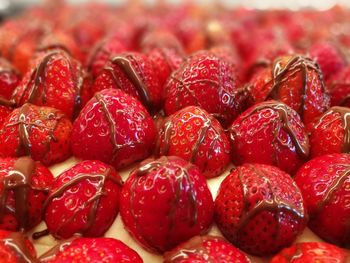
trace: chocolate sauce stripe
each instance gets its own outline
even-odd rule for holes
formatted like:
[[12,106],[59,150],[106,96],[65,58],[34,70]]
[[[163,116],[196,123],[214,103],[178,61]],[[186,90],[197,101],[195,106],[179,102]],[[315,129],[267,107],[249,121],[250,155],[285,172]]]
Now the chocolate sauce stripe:
[[32,256],[31,252],[30,252],[26,243],[25,237],[22,233],[18,232],[12,232],[8,237],[1,240],[5,245],[13,249],[18,256],[20,260],[19,259],[20,262],[33,263],[38,263],[39,261],[37,258]]
[[0,96],[0,105],[8,107],[12,107],[11,108],[16,106],[16,102],[12,99],[8,100]]

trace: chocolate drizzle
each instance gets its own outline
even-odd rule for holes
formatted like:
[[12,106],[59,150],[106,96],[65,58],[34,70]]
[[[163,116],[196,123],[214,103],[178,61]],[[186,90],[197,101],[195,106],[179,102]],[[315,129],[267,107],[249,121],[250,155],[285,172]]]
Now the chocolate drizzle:
[[[90,205],[89,211],[87,217],[87,221],[84,227],[80,230],[79,234],[83,234],[87,232],[93,227],[96,217],[96,215],[101,197],[108,195],[104,191],[104,187],[107,180],[109,180],[122,187],[122,181],[110,175],[111,169],[106,169],[104,173],[98,174],[78,174],[73,178],[69,181],[61,186],[52,193],[48,197],[44,204],[44,211],[46,210],[48,205],[55,199],[62,196],[69,188],[73,187],[81,182],[85,180],[98,180],[96,193],[85,202],[84,204],[74,211],[73,215],[67,220],[57,227],[55,235],[59,235],[60,230],[72,222],[81,211],[86,208]],[[42,236],[40,232],[34,233],[33,238],[38,238]]]
[[75,236],[73,237],[61,242],[39,257],[40,262],[46,262],[51,260],[55,258],[56,255],[60,252],[61,252],[67,247],[76,239],[79,237],[77,236]]
[[18,223],[20,231],[27,230],[29,221],[28,214],[28,195],[31,188],[31,177],[34,171],[36,166],[34,161],[29,157],[20,157],[14,162],[13,169],[9,171],[7,176],[4,177],[3,182],[3,192],[0,197],[0,221],[6,213],[13,211],[7,205],[7,200],[8,196],[11,191],[14,193],[15,203],[15,208],[14,215]]
[[9,247],[14,250],[18,257],[18,262],[35,263],[39,262],[39,260],[35,257],[32,254],[29,250],[27,245],[26,242],[27,241],[25,237],[22,233],[18,232],[11,232],[8,237],[5,238],[1,240],[5,245],[5,246]]
[[6,99],[0,96],[0,105],[2,106],[11,107],[15,107],[16,105],[15,101],[13,99],[9,100]]

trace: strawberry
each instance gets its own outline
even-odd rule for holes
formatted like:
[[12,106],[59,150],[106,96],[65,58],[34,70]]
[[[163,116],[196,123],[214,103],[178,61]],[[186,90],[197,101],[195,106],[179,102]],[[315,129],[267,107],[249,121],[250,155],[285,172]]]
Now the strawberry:
[[239,248],[248,253],[261,256],[265,256],[273,254],[277,252],[282,248],[290,245],[295,240],[296,236],[302,232],[306,223],[306,215],[302,197],[300,191],[289,175],[275,167],[261,164],[245,164],[233,169],[221,184],[218,195],[215,201],[215,220],[219,228],[227,239]]
[[66,239],[71,237],[74,233],[79,233],[85,236],[96,237],[101,236],[106,232],[113,222],[119,211],[119,200],[122,183],[120,175],[111,167],[99,161],[84,161],[65,171],[57,177],[51,186],[47,200],[44,205],[45,207],[45,221],[49,231],[56,239]]
[[181,43],[177,37],[172,33],[169,30],[157,28],[158,29],[152,29],[145,32],[142,37],[140,43],[140,47],[142,51],[147,53],[148,52],[153,49],[165,49],[172,50],[177,53],[179,54],[183,54],[184,52],[183,47]]
[[97,43],[90,53],[87,66],[89,70],[95,78],[99,75],[100,72],[108,61],[110,57],[115,56],[121,53],[126,51],[126,48],[117,37],[106,37],[106,38]]
[[0,229],[4,229],[12,231],[24,230],[28,230],[39,224],[42,219],[43,204],[47,197],[48,189],[53,180],[53,176],[49,170],[40,163],[34,161],[29,157],[21,157],[19,158],[8,158],[0,159]]
[[208,236],[196,236],[181,244],[170,252],[166,252],[164,256],[164,263],[203,263],[212,262],[229,263],[233,262],[238,263],[250,263],[250,261],[246,255],[238,249],[220,237]]
[[331,101],[331,105],[334,106],[341,106],[350,107],[350,66],[347,66],[341,71],[337,74],[331,77],[327,83],[327,85],[330,95]]
[[317,63],[306,57],[295,55],[292,56],[286,56],[277,58],[271,67],[257,72],[258,75],[253,77],[249,85],[249,91],[251,98],[253,104],[269,99],[273,99],[278,100],[286,104],[299,113],[308,130],[313,120],[327,110],[330,106],[329,97],[324,84],[321,71]]
[[23,106],[12,111],[5,119],[0,131],[0,139],[1,143],[0,152],[0,157],[12,157],[29,155],[35,160],[41,161],[44,165],[49,165],[63,161],[70,156],[70,138],[72,127],[70,120],[60,111],[53,108],[36,106],[31,104],[24,104]]
[[310,153],[311,157],[314,157],[332,153],[350,153],[350,112],[350,108],[336,106],[331,108],[322,115],[320,117],[315,123],[314,129],[311,131],[310,138]]
[[75,156],[82,159],[99,160],[112,165],[117,169],[124,167],[139,160],[146,158],[150,154],[156,139],[156,132],[154,123],[151,117],[141,103],[134,98],[128,95],[119,89],[109,89],[95,93],[94,97],[87,103],[74,123],[72,135],[72,151]]
[[14,93],[14,97],[18,106],[28,102],[40,106],[47,106],[56,108],[63,111],[69,118],[74,118],[79,112],[82,105],[82,97],[86,102],[87,98],[87,84],[85,78],[86,76],[79,62],[74,59],[66,52],[57,49],[47,53],[37,61],[35,67],[26,74]]
[[77,238],[72,241],[65,242],[61,245],[59,245],[46,253],[40,257],[40,262],[51,263],[79,263],[77,262],[94,263],[100,262],[109,263],[142,263],[143,261],[136,251],[130,248],[122,242],[116,239],[103,237],[101,238]]
[[350,234],[348,220],[350,216],[350,209],[348,205],[348,190],[350,186],[350,156],[346,154],[330,154],[317,157],[308,162],[303,166],[299,170],[294,178],[303,195],[306,206],[310,216],[309,227],[313,231],[323,239],[329,242],[344,246],[348,246],[350,242]]
[[324,78],[327,81],[331,77],[341,71],[346,66],[346,62],[345,55],[339,50],[337,46],[329,42],[319,42],[311,45],[309,49],[310,57],[316,61],[319,65],[322,71]]
[[0,258],[2,263],[20,263],[33,262],[37,262],[36,252],[33,245],[22,233],[18,232],[11,232],[3,230],[0,230]]
[[178,157],[164,157],[154,160],[148,160],[132,171],[122,190],[120,210],[121,216],[125,227],[135,239],[147,249],[154,252],[162,253],[173,248],[179,244],[196,235],[205,234],[212,223],[213,213],[213,200],[205,179],[197,167]]
[[304,243],[298,243],[288,248],[283,249],[282,251],[273,257],[270,263],[303,263],[307,262],[328,263],[332,262],[343,263],[347,263],[350,257],[348,252],[331,244],[318,242],[306,242]]
[[161,125],[158,138],[158,146],[156,149],[156,155],[178,156],[197,165],[203,174],[208,178],[220,175],[226,168],[230,161],[230,147],[228,139],[223,129],[218,121],[204,110],[195,106],[189,106],[181,110],[166,118]]
[[6,100],[3,100],[0,96],[0,130],[6,118],[11,112],[12,111],[11,107],[7,106],[10,104],[11,106],[11,102],[10,102]]
[[2,96],[2,98],[10,100],[12,96],[12,94],[14,90],[18,84],[20,80],[20,78],[19,74],[15,68],[5,59],[4,58],[0,58],[0,99]]
[[191,56],[182,64],[178,70],[174,71],[165,87],[165,102],[164,109],[166,114],[169,115],[187,106],[198,106],[212,114],[219,119],[223,126],[226,127],[234,120],[243,109],[245,100],[245,91],[238,88],[238,80],[235,68],[233,65],[220,57],[209,51],[202,51]]
[[234,163],[239,165],[248,162],[267,164],[276,166],[290,174],[294,174],[300,165],[302,165],[309,155],[309,142],[307,134],[298,114],[288,106],[283,103],[275,101],[266,101],[253,106],[240,115],[233,123],[229,129],[231,148],[231,158]]
[[162,100],[162,88],[159,81],[156,70],[153,67],[153,65],[149,59],[143,54],[134,52],[130,52],[111,57],[95,81],[92,88],[93,93],[109,88],[120,89],[140,100],[143,104],[150,112],[154,112],[160,108]]

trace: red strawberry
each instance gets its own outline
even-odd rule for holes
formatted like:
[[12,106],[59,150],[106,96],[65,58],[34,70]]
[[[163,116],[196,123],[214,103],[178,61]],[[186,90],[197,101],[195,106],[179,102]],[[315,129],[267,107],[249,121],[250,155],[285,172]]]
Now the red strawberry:
[[20,79],[19,75],[17,71],[8,61],[3,58],[0,58],[0,99],[2,96],[2,98],[10,100],[12,96],[12,94],[14,90],[18,84],[20,80]]
[[346,67],[346,61],[345,56],[341,52],[335,45],[328,42],[319,42],[311,45],[309,49],[310,57],[314,59],[319,65],[322,71],[325,80],[327,80],[331,77],[339,72]]
[[126,48],[117,37],[107,37],[95,45],[95,47],[91,50],[88,61],[88,65],[87,65],[89,70],[95,78],[99,75],[100,72],[111,57],[119,54],[126,51]]
[[290,245],[295,240],[296,236],[302,232],[306,223],[306,216],[302,197],[300,191],[289,175],[275,167],[261,164],[245,164],[234,169],[230,173],[221,184],[218,195],[215,201],[215,219],[217,224],[221,231],[228,240],[244,251],[251,254],[262,256],[274,254],[282,248]]
[[350,153],[350,108],[336,106],[331,108],[322,115],[315,124],[314,128],[311,132],[310,137],[310,144],[311,148],[310,151],[311,157],[314,157],[332,153]]
[[310,217],[309,228],[326,241],[344,246],[348,246],[350,241],[350,234],[348,220],[350,217],[350,209],[348,205],[348,190],[350,186],[350,156],[346,154],[331,154],[317,157],[308,162],[303,166],[299,170],[295,177],[295,180],[301,191]]
[[72,150],[74,155],[79,158],[94,160],[96,159],[112,165],[117,169],[146,158],[151,152],[155,142],[156,136],[156,132],[154,123],[151,117],[139,101],[118,89],[108,89],[96,93],[83,109],[77,119],[75,120],[72,135]]
[[66,159],[70,156],[70,138],[72,127],[70,120],[60,111],[53,108],[36,106],[31,104],[24,104],[23,106],[12,111],[12,113],[8,115],[0,129],[0,142],[2,143],[0,149],[0,157],[12,157],[29,155],[35,160],[41,161],[44,165],[49,165],[60,162]]
[[82,103],[82,96],[86,102],[88,100],[87,87],[88,84],[85,79],[86,76],[79,62],[74,59],[64,51],[54,50],[47,53],[37,61],[35,68],[27,72],[22,81],[15,91],[14,97],[18,105],[22,105],[27,102],[40,106],[49,106],[63,111],[68,117],[73,118],[79,113]]
[[327,84],[328,84],[327,87],[329,91],[331,100],[331,105],[334,106],[341,106],[350,107],[350,66],[348,66],[331,78],[330,79]]
[[286,56],[278,58],[274,61],[273,66],[261,71],[258,71],[251,81],[249,87],[251,97],[254,104],[268,99],[273,99],[278,100],[286,104],[299,113],[307,128],[310,128],[312,121],[328,109],[330,105],[328,94],[326,91],[321,72],[318,65],[311,59],[297,55],[292,56]]
[[208,236],[196,236],[185,242],[181,244],[170,252],[166,252],[164,256],[164,263],[205,263],[209,262],[232,263],[232,262],[239,263],[250,263],[250,261],[246,255],[238,249],[220,237]]
[[253,106],[240,115],[233,123],[229,130],[231,145],[231,159],[236,164],[251,163],[259,163],[273,165],[277,166],[281,169],[293,175],[301,164],[308,158],[309,152],[309,142],[307,134],[298,114],[285,104],[275,101],[266,101]]
[[184,51],[181,43],[177,37],[172,33],[168,30],[157,28],[159,29],[154,29],[146,31],[143,35],[140,44],[141,50],[146,53],[153,49],[169,49],[174,51],[178,53],[179,54],[183,54]]
[[10,101],[4,100],[0,97],[0,130],[7,116],[11,113],[12,109],[10,106],[10,105],[12,106],[13,105]]
[[95,81],[92,88],[93,93],[109,88],[120,89],[140,100],[143,104],[150,112],[154,112],[160,108],[162,100],[162,88],[159,81],[156,70],[154,69],[150,60],[143,54],[134,52],[124,53],[110,58],[110,59]]
[[21,157],[19,158],[10,158],[0,159],[0,229],[4,229],[13,231],[24,230],[28,230],[39,224],[42,219],[43,204],[47,197],[48,189],[53,180],[53,176],[50,171],[39,162],[35,162],[29,157]]
[[283,249],[280,253],[273,257],[270,263],[304,263],[308,262],[327,263],[333,262],[342,263],[347,263],[350,257],[348,252],[333,245],[325,243],[317,242],[307,242],[303,243],[298,243],[288,248]]
[[143,261],[137,252],[127,246],[122,242],[116,239],[110,238],[78,238],[72,241],[69,241],[55,247],[40,257],[40,262],[55,263],[75,263],[79,262],[92,263],[102,262],[107,263],[142,263]]
[[19,263],[36,262],[38,261],[36,257],[36,252],[33,245],[22,233],[18,232],[11,232],[3,230],[0,230],[0,255],[1,263]]
[[176,50],[163,48],[154,48],[147,53],[147,55],[149,59],[152,63],[154,68],[157,73],[161,88],[162,86],[163,88],[165,84],[171,73],[179,68],[181,63],[183,62],[183,58],[182,53],[177,52]]
[[227,127],[232,121],[242,110],[244,106],[245,96],[245,91],[238,89],[238,81],[236,72],[234,66],[230,63],[208,51],[203,51],[195,54],[190,57],[182,64],[180,68],[173,73],[165,87],[165,104],[164,109],[166,114],[169,115],[187,106],[195,105],[200,107],[212,114],[220,120],[223,126]]
[[197,165],[207,178],[218,176],[225,170],[230,161],[230,147],[228,139],[223,129],[218,121],[204,110],[195,106],[190,106],[177,112],[165,119],[161,125],[158,138],[158,146],[156,149],[156,155],[178,156]]
[[213,200],[205,179],[197,167],[178,157],[164,157],[143,163],[131,173],[122,190],[120,211],[122,219],[126,228],[136,240],[149,250],[159,253],[169,250],[193,236],[206,233],[212,222],[213,214]]
[[102,236],[108,229],[113,222],[119,211],[119,201],[122,182],[121,178],[117,172],[111,167],[99,161],[84,161],[65,171],[56,178],[50,189],[49,195],[45,204],[45,221],[49,231],[56,239],[67,239],[77,233],[87,236],[95,237]]
[[185,50],[188,54],[190,54],[196,51],[205,49],[207,43],[206,42],[206,37],[204,29],[203,24],[199,19],[196,19],[188,17],[189,18],[182,19],[178,22],[175,29],[175,33],[178,38],[181,42]]

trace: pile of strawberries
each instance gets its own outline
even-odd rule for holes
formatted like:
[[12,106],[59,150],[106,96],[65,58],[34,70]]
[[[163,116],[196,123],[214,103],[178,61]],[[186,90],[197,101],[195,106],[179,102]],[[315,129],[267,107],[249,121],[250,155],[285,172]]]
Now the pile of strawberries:
[[[350,10],[336,7],[326,11],[260,11],[241,9],[230,10],[220,6],[202,7],[191,4],[173,6],[160,3],[151,8],[136,3],[120,7],[112,7],[95,3],[71,6],[61,1],[47,2],[45,6],[35,7],[2,23],[0,31],[0,262],[143,262],[138,254],[119,240],[103,237],[120,211],[124,226],[135,240],[149,251],[164,255],[164,262],[251,262],[246,253],[268,259],[272,262],[349,262],[350,228]],[[36,239],[49,234],[62,243],[38,258],[30,239]],[[80,162],[55,178],[47,167],[64,161],[73,155]],[[327,243],[293,243],[307,226]],[[225,176],[214,201],[207,180],[222,175],[232,162],[235,167]],[[48,228],[28,238],[28,232],[43,220]],[[225,238],[206,235],[215,222]],[[135,166],[124,183],[118,169]]]

